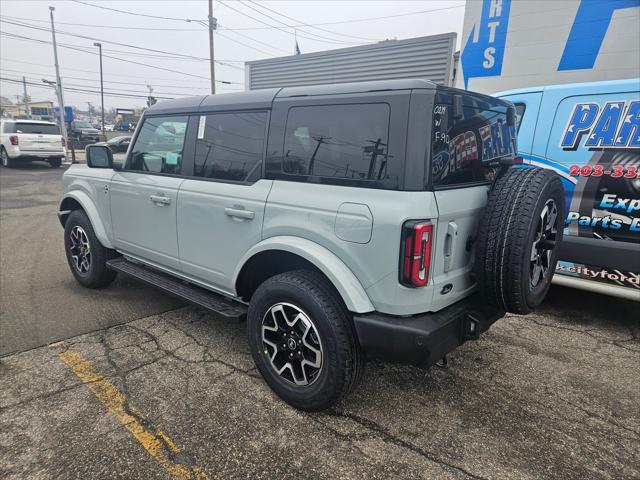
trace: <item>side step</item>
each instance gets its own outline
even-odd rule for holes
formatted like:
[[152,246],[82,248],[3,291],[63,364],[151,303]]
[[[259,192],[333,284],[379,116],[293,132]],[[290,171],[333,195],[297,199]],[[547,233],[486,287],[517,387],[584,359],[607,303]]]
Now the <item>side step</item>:
[[245,305],[235,302],[223,296],[200,287],[186,283],[169,275],[139,264],[134,263],[123,258],[107,261],[108,268],[157,288],[169,294],[185,301],[204,308],[216,314],[221,318],[240,321],[246,317],[247,309]]

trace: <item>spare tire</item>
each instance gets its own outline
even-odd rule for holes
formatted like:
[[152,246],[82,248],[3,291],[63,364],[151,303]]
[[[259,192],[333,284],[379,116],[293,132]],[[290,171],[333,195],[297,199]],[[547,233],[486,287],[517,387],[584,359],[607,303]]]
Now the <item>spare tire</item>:
[[489,194],[488,202],[482,218],[478,233],[475,257],[475,271],[480,290],[487,302],[512,313],[523,314],[529,313],[542,302],[550,286],[557,262],[557,256],[563,232],[565,213],[564,187],[560,178],[555,172],[546,169],[511,167],[496,181]]

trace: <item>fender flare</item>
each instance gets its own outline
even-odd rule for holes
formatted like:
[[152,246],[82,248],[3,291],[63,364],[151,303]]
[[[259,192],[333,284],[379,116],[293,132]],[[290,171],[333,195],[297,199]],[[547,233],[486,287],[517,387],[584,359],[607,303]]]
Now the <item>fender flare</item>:
[[253,246],[241,259],[233,275],[233,283],[235,287],[239,275],[246,263],[255,255],[262,252],[272,250],[285,251],[300,256],[314,265],[324,274],[338,291],[349,311],[356,313],[367,313],[375,310],[363,287],[353,273],[341,259],[324,247],[304,238],[289,236],[278,236],[268,238]]
[[109,248],[114,248],[111,241],[108,236],[98,212],[97,208],[87,193],[81,190],[74,190],[65,194],[61,200],[58,209],[58,213],[60,216],[63,212],[61,206],[65,199],[70,198],[78,202],[86,213],[90,221],[97,238],[104,247]]

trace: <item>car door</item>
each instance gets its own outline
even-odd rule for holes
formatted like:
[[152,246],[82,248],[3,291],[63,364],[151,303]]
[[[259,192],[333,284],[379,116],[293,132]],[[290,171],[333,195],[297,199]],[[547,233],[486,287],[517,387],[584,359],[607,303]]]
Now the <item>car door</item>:
[[181,266],[184,274],[204,283],[229,293],[233,292],[232,277],[239,260],[254,245],[260,241],[266,200],[273,182],[261,178],[268,115],[267,111],[246,111],[203,114],[198,117],[198,132],[196,141],[193,177],[184,181],[178,194],[177,224]]
[[178,271],[179,267],[178,242],[176,231],[176,214],[178,190],[185,179],[181,176],[185,158],[190,154],[189,149],[185,147],[185,139],[189,117],[185,115],[170,115],[165,116],[147,116],[137,135],[133,146],[124,165],[113,177],[110,188],[110,197],[112,221],[115,245],[118,250],[153,265],[163,268]]

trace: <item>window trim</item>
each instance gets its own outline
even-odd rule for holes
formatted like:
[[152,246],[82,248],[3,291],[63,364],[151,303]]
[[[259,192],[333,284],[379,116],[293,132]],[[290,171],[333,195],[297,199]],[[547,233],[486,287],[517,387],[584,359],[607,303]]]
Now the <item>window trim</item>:
[[184,159],[186,157],[185,153],[189,150],[188,145],[191,121],[191,115],[187,113],[180,113],[178,112],[169,114],[144,115],[135,132],[131,140],[132,145],[122,166],[119,170],[121,172],[136,173],[140,174],[165,176],[174,178],[178,177],[181,178],[185,177],[183,172],[187,166],[193,167],[193,161],[187,164],[183,161],[181,165],[181,171],[179,174],[159,172],[155,172],[140,170],[136,170],[128,168],[132,160],[133,150],[143,128],[145,123],[150,119],[155,118],[183,116],[188,119],[187,120],[181,154]]
[[[298,108],[331,107],[354,106],[385,105],[387,108],[386,142],[390,143],[392,116],[393,112],[391,102],[385,101],[342,102],[319,103],[296,105],[290,105],[287,107],[282,137],[280,168],[279,172],[272,172],[271,176],[275,176],[277,180],[291,181],[302,183],[325,184],[343,186],[380,189],[396,191],[398,189],[391,189],[387,187],[380,180],[361,180],[344,177],[316,175],[305,175],[289,173],[284,170],[284,154],[287,138],[287,128],[289,124],[289,119],[292,109]],[[403,169],[402,176],[404,176],[404,164]]]

